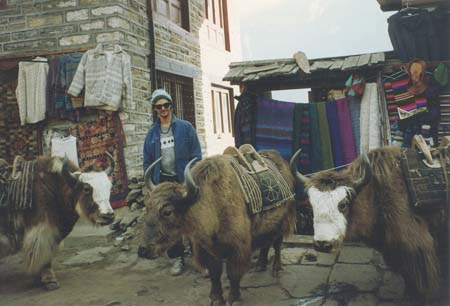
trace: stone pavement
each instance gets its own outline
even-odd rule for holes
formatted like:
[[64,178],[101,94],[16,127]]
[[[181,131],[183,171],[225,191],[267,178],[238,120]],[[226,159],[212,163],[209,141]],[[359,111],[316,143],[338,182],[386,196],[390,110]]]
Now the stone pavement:
[[[132,306],[175,305],[188,306],[209,305],[209,280],[196,271],[189,259],[187,263],[187,270],[183,275],[176,277],[169,276],[171,261],[163,257],[154,261],[138,258],[136,254],[137,243],[130,240],[127,248],[112,241],[111,232],[105,228],[95,230],[80,224],[68,238],[55,261],[55,271],[61,283],[61,289],[47,293],[32,286],[26,276],[22,275],[13,260],[0,260],[0,304],[11,306],[54,306],[58,305],[79,306],[87,305],[110,306]],[[347,244],[338,252],[330,254],[318,253],[311,248],[311,236],[292,236],[285,243],[282,253],[283,270],[277,278],[272,277],[270,268],[264,272],[249,272],[243,278],[240,305],[251,306],[385,306],[412,305],[403,299],[404,283],[400,276],[392,272],[385,266],[379,253],[361,244]],[[222,282],[226,296],[228,289],[228,281],[225,274]],[[442,301],[434,301],[432,306],[448,306]],[[257,252],[252,260],[256,262]]]

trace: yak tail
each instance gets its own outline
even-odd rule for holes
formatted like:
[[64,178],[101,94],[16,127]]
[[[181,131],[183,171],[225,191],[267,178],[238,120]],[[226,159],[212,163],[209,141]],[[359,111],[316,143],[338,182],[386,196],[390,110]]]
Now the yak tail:
[[32,274],[36,274],[40,272],[44,266],[51,263],[51,260],[58,247],[58,230],[46,224],[41,223],[31,228],[25,235],[23,246],[23,249],[25,253],[25,263],[28,273]]

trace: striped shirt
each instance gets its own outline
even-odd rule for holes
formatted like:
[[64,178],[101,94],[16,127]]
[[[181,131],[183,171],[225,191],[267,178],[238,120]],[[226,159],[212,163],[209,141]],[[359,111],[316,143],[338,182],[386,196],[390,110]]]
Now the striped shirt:
[[69,89],[68,93],[77,97],[85,86],[85,99],[84,106],[89,107],[106,107],[111,110],[117,110],[123,106],[122,101],[123,97],[130,105],[132,96],[131,61],[130,56],[118,45],[111,46],[98,44],[96,48],[87,51],[82,57]]

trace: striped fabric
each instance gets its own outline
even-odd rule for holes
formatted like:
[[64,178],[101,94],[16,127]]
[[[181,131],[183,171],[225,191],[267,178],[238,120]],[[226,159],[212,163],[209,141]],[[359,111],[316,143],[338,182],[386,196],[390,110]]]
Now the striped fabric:
[[289,160],[292,155],[293,141],[293,115],[295,103],[293,103],[278,101],[260,97],[258,97],[256,103],[257,107],[256,114],[256,127],[255,148],[257,151],[265,149],[273,149],[278,151],[284,159]]
[[10,204],[14,209],[19,210],[24,210],[32,208],[32,196],[34,177],[34,172],[36,164],[35,160],[31,161],[22,161],[17,166],[20,170],[21,174],[18,178],[10,180],[8,188],[8,199]]
[[311,168],[312,172],[315,172],[323,170],[322,156],[321,149],[320,141],[319,122],[319,117],[317,107],[317,103],[311,103],[310,106],[311,137]]
[[361,131],[360,133],[361,126],[360,122],[361,122],[360,118],[361,114],[361,98],[356,96],[349,96],[348,99],[349,108],[352,127],[357,155],[361,154],[360,153],[360,145]]
[[361,100],[360,129],[361,138],[360,143],[360,152],[364,152],[366,153],[373,149],[381,147],[380,111],[379,109],[378,98],[378,92],[376,83],[367,83],[363,96]]

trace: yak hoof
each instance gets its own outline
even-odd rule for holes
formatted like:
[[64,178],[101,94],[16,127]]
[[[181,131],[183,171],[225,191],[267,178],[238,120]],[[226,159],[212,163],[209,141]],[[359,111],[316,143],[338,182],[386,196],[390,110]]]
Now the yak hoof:
[[211,300],[210,306],[224,306],[226,305],[224,300],[222,299],[217,299],[215,300]]
[[46,289],[50,291],[53,290],[59,289],[60,287],[59,283],[56,281],[51,281],[53,282],[49,282],[44,284],[45,288]]

